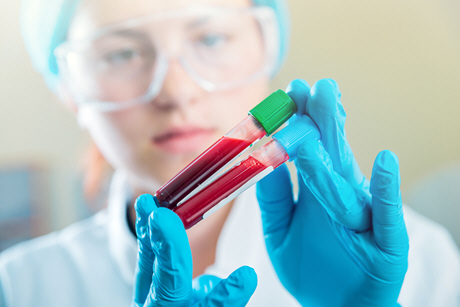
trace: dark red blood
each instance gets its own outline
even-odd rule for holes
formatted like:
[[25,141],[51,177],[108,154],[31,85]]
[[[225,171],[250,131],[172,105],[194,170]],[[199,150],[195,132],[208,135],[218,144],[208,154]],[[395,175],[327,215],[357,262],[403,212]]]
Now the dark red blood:
[[193,161],[179,173],[157,191],[155,195],[159,202],[160,206],[172,209],[177,206],[177,203],[196,188],[203,183],[217,171],[224,166],[246,148],[251,145],[251,141],[229,138],[224,136],[215,143]]
[[268,167],[251,156],[249,157],[231,169],[208,186],[173,210],[181,219],[186,229],[188,229],[197,223],[202,220],[204,214],[209,210],[238,189],[255,176]]

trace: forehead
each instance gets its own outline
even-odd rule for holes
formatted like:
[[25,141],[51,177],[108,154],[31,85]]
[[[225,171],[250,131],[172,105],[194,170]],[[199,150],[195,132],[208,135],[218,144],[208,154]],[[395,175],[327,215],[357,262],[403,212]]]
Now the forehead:
[[251,0],[83,0],[73,17],[68,33],[69,39],[77,39],[86,37],[99,28],[111,24],[150,14],[159,13],[167,11],[187,9],[191,7],[208,6],[245,7],[251,6]]

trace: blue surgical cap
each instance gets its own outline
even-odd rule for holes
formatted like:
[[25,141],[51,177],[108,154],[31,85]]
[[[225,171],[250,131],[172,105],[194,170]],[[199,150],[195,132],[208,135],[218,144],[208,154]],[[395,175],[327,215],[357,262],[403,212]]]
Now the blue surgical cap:
[[[56,87],[58,79],[58,70],[57,61],[53,52],[56,47],[66,40],[68,28],[74,13],[82,0],[22,0],[20,18],[21,31],[25,46],[30,56],[32,64],[37,71],[43,76],[49,88],[54,91]],[[288,8],[286,0],[252,0],[255,6],[270,6],[276,11],[279,26],[281,42],[280,43],[280,54],[277,68],[280,68],[286,57],[289,44],[290,34],[290,21]]]

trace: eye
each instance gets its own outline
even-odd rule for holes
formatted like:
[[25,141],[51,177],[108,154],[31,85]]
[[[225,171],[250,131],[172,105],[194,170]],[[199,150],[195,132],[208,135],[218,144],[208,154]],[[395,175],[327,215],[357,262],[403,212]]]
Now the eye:
[[210,47],[214,48],[220,46],[229,40],[229,36],[224,34],[208,34],[201,36],[199,39],[199,43],[202,45],[206,47]]
[[121,50],[116,50],[106,54],[104,57],[104,60],[109,63],[113,65],[119,65],[124,64],[140,56],[140,52],[136,50],[132,49],[119,49]]

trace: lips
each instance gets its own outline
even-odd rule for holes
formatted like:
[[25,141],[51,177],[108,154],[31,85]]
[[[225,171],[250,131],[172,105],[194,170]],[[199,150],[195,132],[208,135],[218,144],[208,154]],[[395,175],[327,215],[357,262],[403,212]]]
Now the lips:
[[215,135],[215,129],[203,128],[191,126],[186,126],[182,127],[175,127],[168,129],[152,138],[153,144],[160,149],[173,154],[189,153],[202,151],[214,141]]

